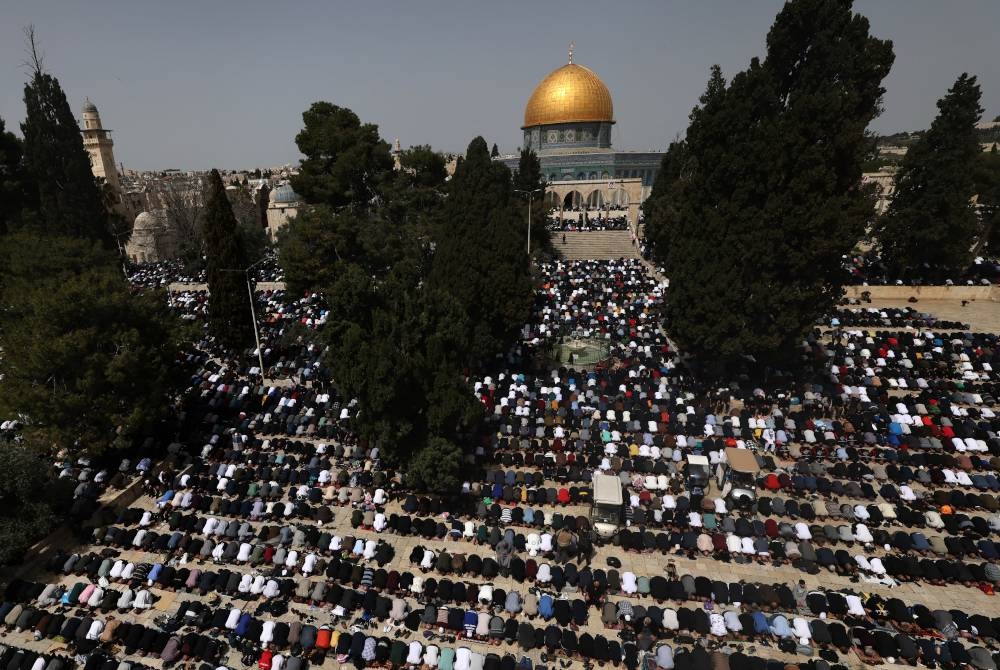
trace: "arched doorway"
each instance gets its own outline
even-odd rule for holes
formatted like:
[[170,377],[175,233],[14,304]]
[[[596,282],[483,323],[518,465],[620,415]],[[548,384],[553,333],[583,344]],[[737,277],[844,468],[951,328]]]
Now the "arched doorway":
[[612,190],[609,196],[610,207],[617,209],[626,209],[629,205],[629,197],[627,191],[622,188],[618,188]]
[[546,211],[558,210],[560,208],[561,200],[558,194],[552,191],[546,191],[543,201]]
[[577,210],[581,207],[583,200],[582,194],[578,191],[574,190],[567,193],[563,199],[563,210]]
[[588,194],[586,201],[587,208],[591,210],[599,209],[603,209],[605,205],[605,198],[603,192],[600,190],[596,189]]

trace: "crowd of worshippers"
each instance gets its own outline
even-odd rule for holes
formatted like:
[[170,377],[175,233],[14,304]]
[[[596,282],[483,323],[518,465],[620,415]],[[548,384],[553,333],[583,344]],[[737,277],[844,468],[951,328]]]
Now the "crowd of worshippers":
[[[176,259],[142,263],[129,263],[126,267],[127,278],[132,285],[141,288],[164,288],[173,283],[204,283],[206,279],[205,269],[187,271],[184,260]],[[283,280],[284,274],[277,261],[277,253],[272,249],[268,249],[263,258],[250,270],[252,279],[258,282],[278,282]]]
[[[261,354],[265,368],[263,377],[270,379],[289,379],[301,386],[312,385],[328,388],[329,374],[323,363],[324,347],[314,335],[316,328],[326,323],[328,311],[320,295],[311,293],[295,298],[283,290],[258,291],[258,334],[261,344]],[[214,372],[224,369],[228,372],[224,376],[233,380],[245,375],[251,381],[259,382],[262,378],[255,344],[246,350],[240,358],[233,360],[205,334],[201,340],[196,343],[198,350],[226,363],[216,365]],[[170,293],[170,304],[183,320],[204,323],[207,317],[208,292],[203,290],[184,290]]]
[[[116,522],[140,529],[123,540],[114,527],[99,528],[95,539],[115,547],[123,541],[153,554],[164,552],[173,557],[167,563],[136,563],[101,554],[52,561],[50,568],[90,579],[67,588],[49,584],[20,585],[8,590],[0,613],[6,625],[44,636],[56,630],[87,640],[87,634],[100,640],[110,619],[78,617],[38,627],[47,604],[78,605],[107,613],[149,607],[154,590],[225,594],[238,600],[285,599],[330,607],[334,618],[359,616],[365,623],[388,621],[412,629],[442,627],[459,638],[518,644],[522,650],[543,649],[550,653],[635,664],[636,655],[663,640],[687,641],[686,635],[777,645],[794,652],[857,648],[870,659],[892,656],[934,664],[972,653],[958,639],[994,639],[996,621],[957,612],[935,611],[873,596],[772,585],[721,582],[689,575],[647,576],[570,564],[518,575],[515,552],[527,549],[509,528],[495,545],[496,559],[463,553],[431,552],[419,547],[410,557],[421,573],[399,573],[369,548],[378,541],[326,536],[318,528],[264,525],[255,533],[252,523],[186,516],[176,490],[204,487],[199,475],[168,480],[174,494],[157,500],[173,533],[141,532],[156,520],[153,511],[127,510]],[[232,643],[249,638],[283,651],[294,631],[244,610],[235,606],[202,614],[202,631],[219,631]],[[294,652],[316,650],[367,663],[379,660],[375,649],[383,640],[359,630],[346,637],[331,627],[328,647],[309,634]],[[145,653],[172,659],[185,639],[141,626],[103,636]],[[622,632],[623,642],[575,632],[587,622],[591,609],[598,610],[605,628]],[[462,582],[462,577],[490,580],[505,573],[538,589],[510,593],[478,581]],[[203,553],[206,545],[196,548],[197,535],[220,538],[219,549],[232,537],[233,551]],[[431,499],[417,499],[410,494],[403,505],[447,518]],[[317,483],[336,489],[358,484],[312,471]],[[211,476],[227,486],[238,474],[222,463]],[[656,652],[668,669],[674,661],[671,646]],[[203,571],[193,559],[197,554],[222,568]],[[627,598],[650,597],[658,604],[642,609]],[[886,619],[901,629],[889,632],[879,627]],[[192,632],[187,644],[209,644]],[[547,556],[554,548],[541,540],[538,549]],[[659,607],[667,601],[682,603],[680,607]],[[121,592],[109,587],[118,582],[127,585]],[[22,604],[28,594],[35,604],[26,607]],[[561,546],[558,532],[549,542]],[[432,568],[441,579],[425,576]],[[692,600],[700,606],[683,607]],[[271,575],[258,571],[269,566]]]
[[[69,641],[94,670],[124,655],[213,664],[228,645],[244,649],[263,670],[301,669],[333,657],[340,663],[449,670],[527,670],[539,649],[551,668],[573,659],[636,668],[647,653],[657,667],[773,670],[756,650],[768,644],[797,657],[800,667],[827,670],[849,651],[872,665],[889,659],[927,666],[993,668],[998,620],[864,593],[903,580],[965,586],[989,593],[1000,578],[996,563],[998,442],[993,421],[995,335],[845,330],[830,338],[810,333],[800,351],[815,373],[768,388],[703,389],[689,376],[659,328],[662,288],[636,261],[546,263],[526,341],[534,347],[568,336],[607,340],[613,360],[593,370],[558,369],[540,377],[510,369],[474,380],[473,389],[491,424],[490,437],[474,446],[474,474],[452,500],[420,496],[350,429],[357,405],[318,385],[265,386],[248,360],[216,360],[207,347],[195,359],[186,408],[203,441],[188,444],[192,458],[145,471],[152,506],[101,515],[91,537],[98,551],[57,556],[48,564],[60,583],[11,582],[0,606],[7,631]],[[857,579],[857,590],[718,581],[676,567],[699,554],[723,561],[771,561]],[[725,466],[726,446],[756,450],[761,469],[752,506],[686,484],[687,455],[705,455],[714,467]],[[627,494],[618,558],[593,566],[587,509],[594,471],[618,476]],[[193,593],[213,600],[183,603],[165,625],[112,623],[148,609],[167,593]],[[626,564],[634,552],[662,552],[666,574],[636,574]],[[318,359],[307,330],[283,370],[291,377]],[[395,553],[395,536],[422,538],[409,556]],[[278,618],[290,607],[316,608],[294,621]],[[326,525],[347,517],[352,531],[339,536]],[[502,589],[493,582],[523,575],[521,587]]]
[[[633,601],[633,594],[611,591],[600,570],[585,569],[559,593],[527,586],[524,595],[482,583],[457,594],[458,582],[428,580],[416,588],[390,582],[350,582],[333,573],[311,583],[311,590],[244,596],[223,607],[216,602],[184,601],[170,619],[149,627],[118,617],[129,613],[106,598],[96,598],[78,583],[71,588],[14,580],[4,592],[0,620],[8,630],[32,635],[37,640],[60,637],[82,654],[121,646],[127,654],[157,657],[169,664],[181,658],[215,662],[227,647],[251,646],[298,669],[336,653],[338,662],[397,666],[475,667],[456,660],[464,654],[481,653],[464,645],[472,642],[516,646],[520,653],[542,650],[548,655],[637,667],[638,654],[655,650],[658,667],[673,669],[688,646],[703,638],[712,649],[733,645],[758,644],[835,662],[853,648],[869,663],[900,661],[932,667],[970,662],[995,641],[1000,620],[984,615],[907,605],[897,598],[828,589],[808,590],[802,580],[796,585],[713,581],[704,576],[681,576],[678,591],[644,605]],[[319,625],[313,616],[285,621],[276,619],[288,609],[287,601],[331,609],[331,622]],[[179,579],[165,584],[146,574],[127,579],[165,590],[197,592]],[[399,639],[423,629],[427,640],[435,639],[432,630],[449,632],[438,639],[454,646],[446,647]],[[579,633],[593,610],[606,634]],[[341,631],[336,623],[343,618],[356,620],[350,631]],[[109,572],[104,579],[112,583],[123,580]],[[732,667],[733,657],[726,654],[727,667]],[[263,600],[255,607],[244,600]]]
[[[192,519],[174,508],[168,517],[173,533],[137,545],[144,551],[173,555],[172,562],[135,563],[101,553],[49,562],[54,571],[89,578],[69,586],[15,582],[5,591],[0,617],[12,630],[33,632],[37,639],[59,635],[86,650],[104,644],[124,646],[125,652],[156,656],[169,663],[179,657],[209,659],[225,644],[257,643],[269,661],[299,667],[335,654],[340,662],[472,669],[490,656],[462,644],[473,640],[518,646],[522,652],[543,649],[550,655],[637,666],[639,653],[654,650],[658,667],[715,667],[701,664],[718,652],[714,662],[731,667],[754,667],[750,656],[735,648],[687,649],[697,639],[713,640],[719,645],[747,644],[774,645],[790,653],[835,655],[853,649],[872,663],[891,657],[928,666],[959,664],[988,654],[1000,621],[852,592],[739,582],[729,583],[674,572],[650,577],[586,566],[553,566],[548,574],[524,575],[525,592],[503,590],[481,580],[508,573],[520,581],[511,560],[520,543],[509,528],[495,545],[496,560],[443,561],[444,552],[414,551],[411,558],[421,573],[400,573],[365,550],[343,538],[324,538],[318,527],[262,526],[256,536],[247,522]],[[193,627],[183,634],[118,621],[114,614],[151,606],[151,591],[214,593],[234,597],[232,607],[213,607],[198,603],[183,603],[175,617]],[[246,609],[257,600],[298,602],[330,608],[331,625],[274,621],[270,606]],[[251,549],[211,554],[218,569],[203,571],[193,559],[191,538],[200,535],[234,540],[251,537],[260,543]],[[404,643],[399,637],[423,629],[445,629],[451,633],[442,640],[455,646]],[[142,529],[154,522],[154,512],[130,509],[115,521]],[[176,490],[199,485],[198,476],[168,481],[175,494],[158,499],[164,513],[175,506]],[[590,611],[599,612],[603,627],[621,638],[576,632],[589,621]],[[343,633],[331,624],[356,618],[362,625]],[[74,617],[45,609],[53,605],[84,609]],[[405,505],[434,512],[432,500],[411,500]],[[213,470],[219,482],[237,474],[228,467]],[[316,476],[326,487],[337,488],[341,478]],[[384,621],[395,636],[371,634]],[[648,607],[631,601],[636,597],[653,599]],[[111,528],[102,528],[103,540],[116,537]],[[495,663],[514,656],[496,654]],[[432,568],[441,579],[425,576]]]
[[969,326],[967,323],[945,320],[940,320],[931,314],[920,312],[911,307],[899,308],[880,308],[869,307],[865,308],[841,308],[834,311],[829,318],[829,325],[834,328],[882,328],[903,329],[907,328],[920,329],[954,330],[959,331],[968,330]]
[[591,231],[624,231],[629,229],[627,211],[614,209],[608,211],[602,210],[581,213],[577,216],[567,217],[558,213],[549,215],[546,224],[547,229],[554,232]]
[[888,266],[882,263],[880,259],[869,256],[844,256],[843,267],[848,274],[850,282],[856,285],[895,285],[899,286],[942,285],[980,285],[987,286],[997,282],[1000,277],[1000,259],[981,256],[977,256],[965,271],[956,273],[949,278],[942,279],[940,269],[925,265],[915,268],[908,268],[900,275],[893,274]]

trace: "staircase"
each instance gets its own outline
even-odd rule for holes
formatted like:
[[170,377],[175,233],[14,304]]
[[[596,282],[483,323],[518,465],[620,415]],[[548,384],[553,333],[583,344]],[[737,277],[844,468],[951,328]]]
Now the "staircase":
[[612,260],[624,257],[629,258],[639,258],[639,251],[632,242],[631,231],[618,231],[560,232],[551,232],[552,245],[556,252],[566,260]]

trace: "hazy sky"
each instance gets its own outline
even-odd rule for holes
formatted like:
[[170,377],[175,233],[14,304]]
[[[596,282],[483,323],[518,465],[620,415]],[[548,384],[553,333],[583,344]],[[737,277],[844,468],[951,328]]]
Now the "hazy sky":
[[[764,51],[764,38],[782,0],[588,1],[494,0],[490,2],[297,0],[290,2],[164,0],[160,2],[4,0],[0,6],[0,115],[15,129],[23,117],[22,89],[25,78],[22,26],[35,24],[47,68],[59,78],[77,114],[86,95],[99,107],[104,125],[113,129],[117,161],[135,169],[269,166],[298,160],[294,136],[301,126],[301,113],[312,101],[327,100],[352,109],[364,120],[377,123],[384,139],[399,137],[404,147],[424,142],[443,150],[462,150],[477,133],[509,152],[518,148],[524,104],[539,79],[565,62],[568,42],[576,42],[576,61],[593,69],[612,90],[617,123],[613,142],[621,149],[661,149],[686,127],[686,117],[703,89],[711,64],[719,62],[728,77]],[[996,37],[1000,14],[999,0],[858,0],[854,7],[870,18],[874,34],[895,41],[896,64],[886,82],[885,114],[873,126],[881,132],[927,127],[935,113],[934,103],[963,70],[979,75],[987,118],[1000,114],[1000,51]]]

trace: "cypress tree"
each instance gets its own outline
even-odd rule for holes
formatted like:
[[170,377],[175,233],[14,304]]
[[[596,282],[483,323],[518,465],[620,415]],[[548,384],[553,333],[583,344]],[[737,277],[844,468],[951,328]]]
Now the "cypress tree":
[[21,140],[12,133],[5,130],[4,120],[0,117],[0,235],[7,233],[21,217],[22,208],[26,205],[26,193],[27,185],[23,167],[22,157],[23,149]]
[[511,173],[502,163],[491,160],[486,142],[480,136],[470,143],[466,156],[460,160],[452,179],[436,232],[436,246],[430,277],[431,287],[451,297],[468,317],[469,327],[466,351],[468,363],[489,360],[505,353],[528,316],[532,299],[526,252],[526,222],[514,199]]
[[975,76],[962,73],[945,97],[937,102],[939,112],[928,131],[910,147],[896,176],[896,188],[893,200],[878,226],[877,233],[883,259],[897,275],[912,271],[919,276],[941,278],[963,273],[971,259],[971,249],[978,231],[977,217],[970,200],[976,189],[975,171],[980,152],[975,126],[983,111],[980,105],[981,92]]
[[208,324],[210,333],[224,346],[236,350],[249,346],[253,341],[253,325],[251,321],[249,297],[245,270],[249,264],[235,217],[219,172],[213,169],[206,182],[204,222],[203,226],[206,254],[206,270],[209,294]]
[[540,162],[534,151],[529,148],[523,148],[520,152],[518,166],[513,175],[514,188],[523,192],[518,194],[524,210],[523,216],[527,218],[527,204],[528,196],[527,192],[531,192],[531,246],[532,250],[547,248],[550,244],[550,234],[545,224],[547,216],[544,205],[544,190],[545,182],[541,172]]
[[[650,194],[642,205],[645,224],[644,236],[657,257],[663,259],[668,255],[670,242],[672,238],[671,225],[677,225],[679,213],[674,205],[678,194],[673,191],[674,187],[681,184],[681,171],[687,158],[687,143],[681,139],[671,143],[664,155]],[[721,71],[717,65],[713,67],[713,77],[718,77],[721,81]]]
[[90,157],[84,148],[80,129],[57,79],[43,70],[40,59],[35,51],[33,34],[29,32],[33,69],[31,78],[24,90],[26,117],[21,126],[24,138],[24,163],[31,181],[36,185],[39,215],[35,221],[43,233],[96,240],[108,248],[114,247],[114,240],[100,190],[91,169]]
[[891,43],[871,37],[867,19],[851,11],[851,3],[843,0],[792,0],[779,13],[767,37],[767,55],[763,63],[755,59],[727,85],[715,67],[700,106],[692,112],[687,138],[669,150],[647,211],[655,254],[671,277],[667,298],[668,327],[681,346],[704,359],[730,361],[748,355],[763,361],[779,357],[840,297],[842,280],[841,259],[861,237],[871,211],[870,194],[860,189],[861,163],[873,144],[865,129],[881,108],[882,84],[893,60]]

